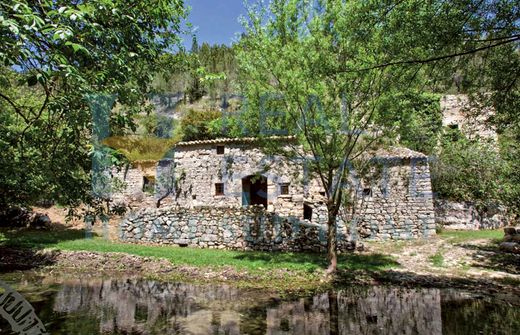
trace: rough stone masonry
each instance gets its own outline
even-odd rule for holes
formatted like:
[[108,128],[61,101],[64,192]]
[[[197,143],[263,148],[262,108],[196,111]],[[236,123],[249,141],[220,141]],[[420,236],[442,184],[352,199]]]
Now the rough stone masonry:
[[[150,170],[134,168],[127,173],[131,178],[126,194],[138,194],[141,190],[134,187],[144,184],[136,181],[140,173],[145,180],[161,180],[164,171],[171,171],[175,177],[175,190],[168,198],[169,207],[157,209],[147,205],[132,212],[123,222],[121,228],[121,238],[127,241],[218,248],[274,250],[323,250],[326,245],[326,231],[327,215],[325,191],[320,182],[306,171],[304,163],[282,157],[265,155],[255,144],[254,139],[219,139],[181,143],[176,146],[174,160],[157,163],[156,174],[148,176]],[[384,240],[389,239],[409,239],[427,237],[435,234],[435,220],[428,160],[425,155],[403,148],[392,148],[372,153],[371,170],[355,181],[356,186],[356,203],[354,212],[343,209],[336,221],[341,250],[350,249],[360,239]],[[151,195],[143,194],[139,202],[149,204]],[[161,196],[162,185],[155,185],[156,197]],[[291,145],[281,141],[282,145]]]

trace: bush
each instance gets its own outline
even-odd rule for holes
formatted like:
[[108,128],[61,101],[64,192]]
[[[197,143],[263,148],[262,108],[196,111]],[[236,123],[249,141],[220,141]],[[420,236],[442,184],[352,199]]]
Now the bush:
[[497,147],[482,140],[470,140],[466,138],[457,130],[449,130],[443,136],[440,153],[431,163],[432,187],[438,197],[458,201],[472,201],[481,209],[492,203],[507,204],[505,196],[506,190],[509,186],[510,180],[507,175],[507,163],[501,156]]
[[212,121],[216,120],[220,118],[222,113],[218,111],[214,110],[201,110],[189,109],[183,116],[180,122],[180,130],[183,141],[202,140],[212,139],[216,138],[218,134],[211,131],[210,125]]

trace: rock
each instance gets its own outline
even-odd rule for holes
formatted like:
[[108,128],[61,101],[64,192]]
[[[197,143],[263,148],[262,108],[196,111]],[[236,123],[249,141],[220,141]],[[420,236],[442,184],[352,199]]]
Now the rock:
[[520,244],[515,242],[502,242],[500,245],[500,249],[505,251],[510,252],[517,254],[520,254]]
[[30,223],[31,228],[32,227],[39,228],[44,228],[50,226],[52,222],[48,216],[49,215],[37,213],[33,218]]
[[520,229],[520,227],[516,228],[518,227],[505,227],[504,230],[505,234],[508,235],[513,235],[517,234],[517,229]]

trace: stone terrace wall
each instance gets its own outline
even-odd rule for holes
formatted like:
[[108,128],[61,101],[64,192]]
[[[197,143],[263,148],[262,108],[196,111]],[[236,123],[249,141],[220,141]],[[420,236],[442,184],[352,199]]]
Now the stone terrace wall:
[[406,159],[398,158],[386,159],[379,172],[382,176],[369,178],[372,182],[369,186],[370,194],[360,194],[357,213],[358,219],[358,230],[361,238],[382,240],[391,239],[407,239],[432,236],[436,234],[433,200],[429,167],[427,157]]
[[506,226],[509,221],[505,208],[497,206],[488,208],[485,212],[481,213],[476,209],[475,205],[469,202],[456,202],[438,199],[435,199],[435,218],[436,224],[448,230],[468,230],[491,229],[495,229]]
[[[256,206],[250,206],[241,208],[221,208],[203,207],[187,208],[173,207],[161,209],[143,209],[129,215],[121,224],[120,239],[127,242],[142,243],[168,244],[206,248],[253,250],[310,251],[326,251],[326,225],[318,225],[303,221],[293,217],[281,217]],[[338,249],[342,251],[351,249],[356,245],[350,240],[345,226],[340,225],[338,231]]]

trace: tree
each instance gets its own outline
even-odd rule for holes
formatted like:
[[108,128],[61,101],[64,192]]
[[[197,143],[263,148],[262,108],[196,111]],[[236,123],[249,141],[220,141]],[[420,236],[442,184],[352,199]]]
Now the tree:
[[396,133],[387,135],[400,145],[429,155],[434,154],[440,140],[440,136],[442,132],[442,115],[440,105],[440,95],[417,91],[415,92],[411,91],[404,93],[398,93],[382,97],[378,113],[378,118],[375,122],[389,129],[393,129]]
[[[99,154],[95,137],[100,127],[120,135],[133,126],[133,116],[143,110],[154,74],[158,71],[158,57],[167,50],[172,51],[180,45],[181,22],[187,13],[182,0],[153,1],[147,0],[40,1],[8,0],[0,4],[0,78],[0,101],[2,122],[0,128],[0,162],[2,169],[0,180],[0,207],[28,205],[42,199],[55,200],[62,204],[74,206],[81,202],[93,201],[90,189],[93,155]],[[93,119],[90,106],[96,96],[109,98],[105,99],[107,109],[113,112],[102,122]]]
[[[266,135],[261,126],[270,123],[269,119],[275,119],[274,125],[282,125],[287,132],[297,135],[306,152],[313,156],[310,165],[326,189],[328,216],[328,245],[329,273],[333,273],[337,267],[336,244],[336,218],[342,204],[355,193],[348,177],[357,161],[378,142],[389,129],[380,123],[382,102],[399,94],[404,95],[421,90],[434,90],[447,83],[446,74],[452,74],[451,62],[516,42],[520,37],[508,30],[502,35],[493,24],[504,21],[508,27],[519,24],[517,19],[508,25],[503,16],[514,17],[519,10],[511,7],[512,1],[454,1],[413,1],[395,2],[391,1],[293,0],[272,0],[266,7],[260,2],[248,9],[248,17],[243,21],[246,31],[237,49],[237,55],[244,90],[251,108],[248,124],[255,134]],[[276,106],[278,114],[266,112],[265,106]]]
[[472,140],[465,138],[458,129],[448,129],[442,139],[442,146],[439,156],[431,163],[432,173],[432,183],[434,190],[440,198],[458,201],[474,201],[481,210],[492,203],[501,202],[501,195],[504,182],[504,177],[506,166],[497,149],[490,143],[486,143],[477,139]]
[[[401,87],[406,90],[407,79],[411,74],[404,70],[397,73],[384,70],[368,70],[361,73],[338,72],[347,62],[352,67],[363,68],[382,61],[385,55],[381,50],[379,28],[367,19],[368,10],[361,5],[336,1],[318,1],[314,7],[311,1],[272,1],[269,6],[249,10],[250,16],[246,26],[247,31],[238,48],[238,62],[244,75],[243,80],[248,103],[257,114],[254,123],[269,124],[269,118],[277,118],[276,125],[285,124],[288,132],[297,135],[304,147],[304,151],[312,156],[310,163],[311,168],[326,190],[328,218],[328,245],[329,273],[335,272],[337,267],[336,220],[341,207],[349,198],[353,198],[357,190],[350,186],[349,178],[356,160],[360,160],[363,153],[372,148],[379,136],[374,122],[380,97],[386,93]],[[278,109],[278,115],[261,110],[266,106]],[[271,135],[259,129],[261,135]]]

